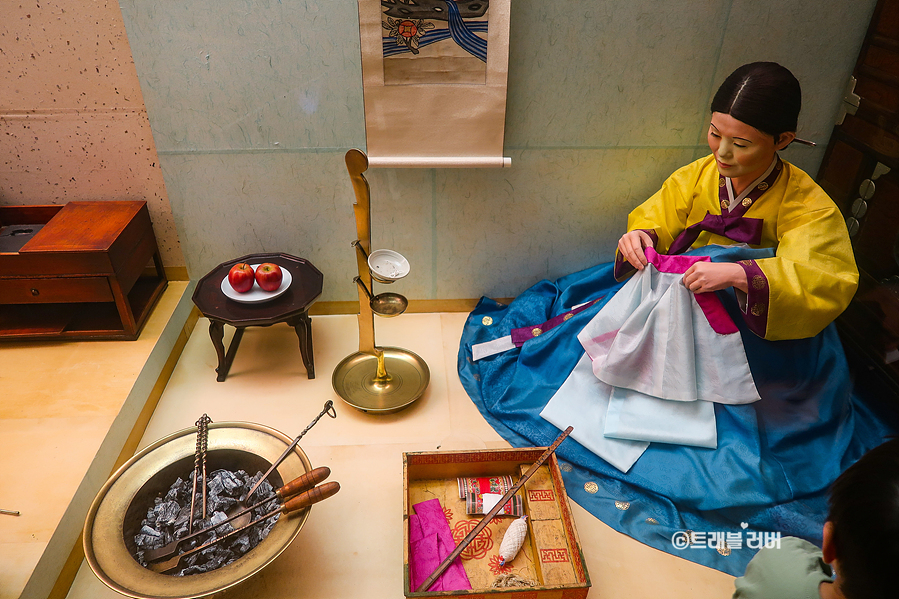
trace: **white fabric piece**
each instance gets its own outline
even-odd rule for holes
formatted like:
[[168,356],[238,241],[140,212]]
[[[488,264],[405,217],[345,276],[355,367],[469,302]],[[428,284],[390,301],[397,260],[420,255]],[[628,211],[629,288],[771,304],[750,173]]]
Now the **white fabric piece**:
[[503,494],[488,493],[484,493],[481,495],[482,499],[483,513],[489,513],[503,497]]
[[735,405],[754,402],[760,399],[752,377],[739,332],[724,335],[716,333],[690,291],[681,283],[682,273],[661,273],[651,264],[636,274],[597,314],[577,336],[593,361],[593,371],[597,378],[608,384],[666,400],[687,401],[703,400]]
[[606,414],[612,389],[594,376],[590,357],[585,353],[566,380],[560,387],[541,412],[540,416],[563,431],[569,426],[575,427],[569,436],[622,472],[627,472],[649,445],[649,442],[624,440],[604,437]]
[[474,361],[516,348],[510,335],[487,342],[480,343],[472,346],[472,360]]
[[717,448],[717,430],[714,403],[705,401],[684,402],[660,399],[626,389],[613,388],[605,420],[604,435],[613,438],[695,446],[713,449]]

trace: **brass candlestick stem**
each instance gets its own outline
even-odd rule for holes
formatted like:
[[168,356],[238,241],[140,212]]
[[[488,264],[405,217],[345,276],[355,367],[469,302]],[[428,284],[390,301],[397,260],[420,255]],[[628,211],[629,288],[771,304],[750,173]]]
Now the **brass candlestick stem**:
[[354,211],[358,239],[352,243],[356,250],[358,275],[356,279],[360,308],[358,319],[359,335],[359,351],[346,357],[335,369],[332,378],[332,385],[336,393],[349,405],[364,412],[383,414],[396,412],[405,408],[421,397],[429,384],[429,370],[424,360],[411,351],[393,347],[376,347],[373,315],[392,316],[400,314],[399,305],[405,310],[405,298],[396,294],[380,294],[376,296],[371,292],[373,281],[368,261],[371,250],[371,225],[370,186],[363,173],[368,169],[368,158],[361,150],[353,149],[347,152],[345,160],[355,194]]

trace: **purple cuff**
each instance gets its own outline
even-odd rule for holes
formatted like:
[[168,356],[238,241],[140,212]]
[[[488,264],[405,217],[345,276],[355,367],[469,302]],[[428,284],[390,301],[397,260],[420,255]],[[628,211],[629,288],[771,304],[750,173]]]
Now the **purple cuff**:
[[751,330],[760,337],[765,338],[767,330],[767,320],[769,308],[769,284],[766,276],[754,260],[742,260],[736,263],[742,267],[746,274],[747,284],[748,289],[745,309],[743,313],[744,319]]
[[[636,269],[616,250],[614,269],[613,273],[616,280],[620,281]],[[658,235],[654,229],[634,229],[643,231],[649,235],[653,242],[653,247],[656,247],[658,243]]]

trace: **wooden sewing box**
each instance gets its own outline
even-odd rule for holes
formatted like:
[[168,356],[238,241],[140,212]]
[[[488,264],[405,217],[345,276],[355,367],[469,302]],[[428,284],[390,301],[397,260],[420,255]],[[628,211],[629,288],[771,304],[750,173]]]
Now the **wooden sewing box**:
[[[518,492],[522,499],[528,530],[524,546],[507,566],[500,566],[498,552],[505,532],[515,517],[497,515],[474,539],[461,555],[461,561],[473,589],[452,591],[422,591],[410,587],[410,541],[409,518],[418,502],[438,498],[456,544],[479,523],[482,516],[466,514],[466,501],[460,497],[457,477],[491,477],[507,475],[517,481],[540,456],[546,448],[513,448],[463,451],[404,452],[404,594],[406,598],[461,597],[468,599],[585,599],[591,585],[556,455],[552,454]],[[534,582],[536,586],[495,588],[491,584],[502,574],[514,574]]]
[[0,339],[136,339],[167,283],[146,203],[142,201],[74,201],[63,205],[0,206]]

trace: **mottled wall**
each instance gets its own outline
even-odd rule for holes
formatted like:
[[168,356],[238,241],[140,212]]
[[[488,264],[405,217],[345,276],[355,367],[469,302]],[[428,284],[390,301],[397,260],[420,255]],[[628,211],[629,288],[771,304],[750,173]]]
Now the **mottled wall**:
[[[707,105],[716,86],[735,67],[752,60],[774,60],[791,67],[803,85],[805,100],[799,135],[819,142],[818,149],[790,148],[784,157],[815,174],[845,87],[876,0],[701,0],[674,2],[643,0],[513,0],[505,146],[511,169],[385,169],[368,171],[373,193],[373,246],[394,248],[409,257],[413,272],[391,289],[418,300],[514,296],[538,279],[555,277],[609,259],[631,209],[653,192],[673,169],[705,153]],[[326,274],[322,300],[355,300],[352,191],[342,159],[347,149],[365,145],[356,0],[195,0],[122,0],[121,8],[176,224],[191,277],[196,279],[220,262],[253,251],[284,251],[308,258]]]
[[60,204],[74,200],[147,200],[165,266],[184,267],[184,261],[122,17],[117,3],[103,0],[0,0],[0,205]]

